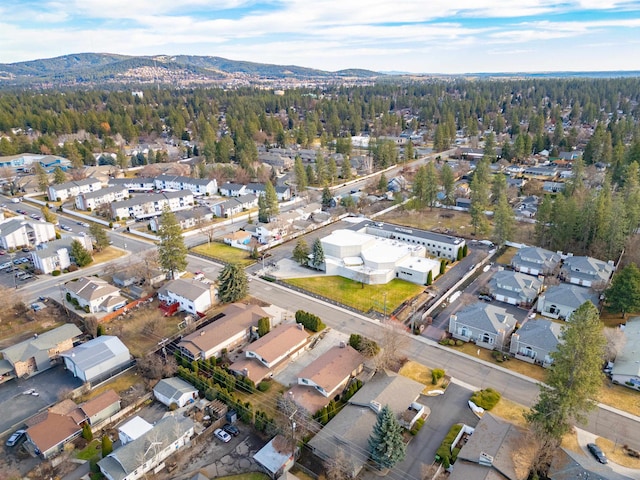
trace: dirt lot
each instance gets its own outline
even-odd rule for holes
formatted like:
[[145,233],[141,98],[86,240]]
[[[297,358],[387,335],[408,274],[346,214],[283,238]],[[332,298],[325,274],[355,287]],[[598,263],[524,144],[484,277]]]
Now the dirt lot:
[[[67,321],[66,315],[64,309],[60,308],[56,303],[49,301],[45,303],[46,308],[36,312],[22,303],[21,299],[18,298],[13,305],[4,308],[0,313],[0,348],[4,348],[21,341],[31,336],[35,333],[40,333],[61,325]],[[14,291],[4,293],[13,294]],[[0,292],[1,297],[4,292]]]
[[[436,208],[430,210],[428,207],[420,210],[406,210],[403,208],[399,208],[382,216],[377,218],[377,220],[390,222],[422,229],[468,238],[474,238],[473,229],[469,213],[452,210]],[[525,243],[532,243],[533,239],[534,224],[524,223],[518,223],[513,241]]]
[[179,331],[178,325],[184,320],[184,313],[177,313],[171,317],[164,317],[163,313],[158,307],[158,302],[156,298],[152,303],[139,306],[126,314],[112,320],[104,325],[107,333],[119,336],[130,351],[133,356],[140,357],[152,350],[162,339],[171,337]]

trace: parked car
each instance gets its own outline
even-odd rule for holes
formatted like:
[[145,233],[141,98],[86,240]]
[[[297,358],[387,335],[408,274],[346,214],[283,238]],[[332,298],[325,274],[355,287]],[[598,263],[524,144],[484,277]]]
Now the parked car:
[[491,296],[487,295],[480,295],[479,294],[478,299],[488,302],[491,302],[493,300]]
[[60,227],[62,230],[71,232],[72,230],[72,228],[66,225],[61,225]]
[[221,429],[217,429],[214,431],[214,435],[220,440],[226,443],[227,443],[231,440],[231,436],[228,433]]
[[226,424],[223,426],[223,430],[229,434],[233,436],[238,436],[240,432],[239,433],[239,429],[235,426],[231,424]]
[[27,247],[23,247],[21,250],[26,253],[30,252],[30,249]]
[[24,430],[20,429],[15,432],[8,438],[6,442],[6,446],[11,447],[15,446],[24,436],[26,434],[26,430]]
[[589,451],[596,459],[599,463],[603,464],[607,464],[608,462],[607,458],[603,451],[601,450],[599,446],[594,443],[588,443],[587,447]]

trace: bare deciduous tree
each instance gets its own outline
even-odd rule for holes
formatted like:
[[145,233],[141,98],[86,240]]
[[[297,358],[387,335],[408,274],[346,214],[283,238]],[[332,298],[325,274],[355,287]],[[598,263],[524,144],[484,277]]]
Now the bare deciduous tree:
[[353,473],[354,467],[347,454],[342,449],[338,449],[334,457],[329,459],[324,463],[326,478],[328,480],[351,480],[355,478]]
[[396,370],[401,364],[404,357],[403,353],[408,345],[409,341],[406,330],[404,326],[393,321],[388,321],[384,326],[382,335],[378,342],[380,349],[379,353],[374,360],[377,370],[389,369]]
[[605,360],[609,362],[614,361],[617,356],[622,350],[626,342],[626,336],[621,328],[603,328],[603,334],[606,340],[605,353]]

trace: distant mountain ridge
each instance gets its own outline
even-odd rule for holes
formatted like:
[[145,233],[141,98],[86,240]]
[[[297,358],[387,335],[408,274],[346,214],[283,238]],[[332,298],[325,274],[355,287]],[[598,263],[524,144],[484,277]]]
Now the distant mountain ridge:
[[207,83],[236,80],[249,77],[255,80],[316,79],[346,78],[371,79],[382,74],[364,69],[351,69],[332,72],[292,65],[277,65],[231,60],[220,57],[210,56],[177,55],[133,56],[105,53],[80,53],[45,59],[6,64],[0,64],[0,86],[59,85],[67,85],[111,83],[175,83],[180,84]]

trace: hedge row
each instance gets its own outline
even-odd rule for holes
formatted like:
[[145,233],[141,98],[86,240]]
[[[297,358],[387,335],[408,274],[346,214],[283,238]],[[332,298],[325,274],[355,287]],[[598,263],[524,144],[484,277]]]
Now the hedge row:
[[296,322],[301,324],[307,329],[313,332],[318,332],[326,328],[326,326],[319,317],[311,313],[300,310],[298,310],[295,315]]

